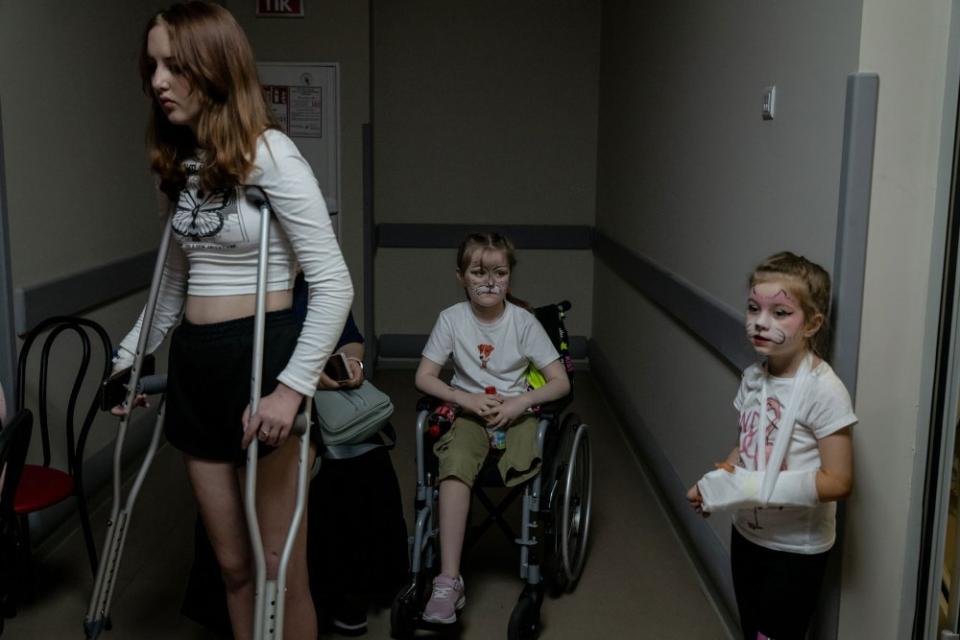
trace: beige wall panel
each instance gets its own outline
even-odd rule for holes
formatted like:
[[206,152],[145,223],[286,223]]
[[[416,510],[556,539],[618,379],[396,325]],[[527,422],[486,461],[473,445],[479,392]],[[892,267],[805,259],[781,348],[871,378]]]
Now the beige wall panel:
[[565,0],[558,2],[437,3],[433,2],[376,3],[374,18],[376,37],[376,190],[378,222],[453,222],[592,224],[594,208],[599,37],[599,1]]
[[[565,0],[557,2],[438,3],[434,2],[374,3],[375,44],[376,214],[379,223],[594,224],[596,158],[597,78],[599,61],[600,3],[594,0]],[[572,332],[588,331],[591,310],[589,254],[585,252],[570,265],[570,256],[578,252],[558,251],[533,261],[527,251],[520,256],[521,293],[534,289],[538,298],[576,297]],[[393,270],[409,273],[408,266],[424,264],[421,256],[391,259],[389,251],[380,251],[377,261],[378,332],[428,332],[442,303],[427,313],[397,305],[395,291],[403,287]],[[558,265],[554,272],[535,263]],[[451,257],[440,264],[454,264]]]
[[[597,226],[611,236],[739,309],[746,275],[757,260],[780,249],[792,249],[832,268],[837,214],[846,75],[857,70],[860,2],[759,3],[751,2],[703,3],[699,2],[639,3],[605,2],[600,129]],[[768,122],[761,119],[761,96],[767,85],[777,85],[776,118]]]
[[0,9],[0,81],[13,283],[15,287],[27,286],[100,265],[116,258],[133,255],[157,245],[161,226],[144,149],[144,134],[149,102],[141,91],[137,60],[143,28],[155,5],[149,2],[119,3],[96,0],[89,2],[7,2]]

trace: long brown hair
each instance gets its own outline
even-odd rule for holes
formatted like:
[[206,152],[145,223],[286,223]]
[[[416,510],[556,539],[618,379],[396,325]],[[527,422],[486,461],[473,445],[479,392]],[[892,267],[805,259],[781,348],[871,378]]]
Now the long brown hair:
[[[464,274],[469,267],[474,255],[478,250],[482,251],[491,250],[503,252],[507,260],[511,275],[516,264],[514,244],[506,237],[496,232],[472,232],[467,235],[458,247],[457,258],[458,273]],[[527,310],[531,309],[529,303],[517,297],[508,289],[505,297],[508,301]]]
[[819,265],[804,257],[785,251],[768,257],[756,267],[750,277],[749,286],[785,276],[797,285],[790,288],[797,297],[807,322],[819,314],[823,318],[818,330],[809,340],[809,346],[814,353],[825,360],[829,357],[829,319],[831,292],[831,280],[828,272]]
[[171,124],[156,100],[152,100],[147,133],[148,154],[152,170],[160,177],[161,190],[174,200],[187,181],[182,161],[196,155],[198,147],[205,152],[199,178],[201,187],[205,189],[224,188],[242,183],[252,168],[259,136],[275,124],[267,108],[257,74],[253,51],[245,34],[230,12],[215,3],[196,1],[175,4],[158,13],[149,20],[144,31],[139,64],[143,91],[153,98],[151,83],[153,64],[147,53],[147,36],[154,27],[164,27],[168,32],[173,60],[193,91],[198,91],[201,108],[195,135],[189,127]]

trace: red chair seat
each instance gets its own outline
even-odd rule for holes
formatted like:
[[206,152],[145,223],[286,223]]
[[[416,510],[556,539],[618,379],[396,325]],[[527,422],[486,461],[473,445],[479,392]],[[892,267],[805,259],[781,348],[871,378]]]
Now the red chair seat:
[[14,499],[14,511],[18,514],[25,514],[40,510],[60,502],[73,494],[74,488],[74,479],[64,471],[39,465],[25,465],[22,474]]

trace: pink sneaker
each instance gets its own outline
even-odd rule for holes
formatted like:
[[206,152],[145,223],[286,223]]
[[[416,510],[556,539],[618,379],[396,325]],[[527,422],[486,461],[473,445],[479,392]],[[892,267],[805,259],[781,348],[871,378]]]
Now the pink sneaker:
[[422,617],[423,622],[442,624],[451,624],[457,621],[457,612],[463,609],[465,602],[464,585],[462,577],[454,578],[441,574],[434,579],[432,595],[426,605]]

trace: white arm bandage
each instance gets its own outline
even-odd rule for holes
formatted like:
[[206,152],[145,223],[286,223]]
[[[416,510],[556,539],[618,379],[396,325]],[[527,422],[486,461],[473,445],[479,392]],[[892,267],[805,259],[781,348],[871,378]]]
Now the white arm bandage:
[[811,507],[818,504],[818,496],[816,488],[816,469],[797,471],[780,471],[773,492],[769,501],[765,505],[760,499],[760,490],[765,473],[757,471],[749,471],[739,467],[734,467],[734,473],[721,469],[705,474],[697,484],[703,501],[703,511],[708,512],[745,508],[774,506],[795,507]]

